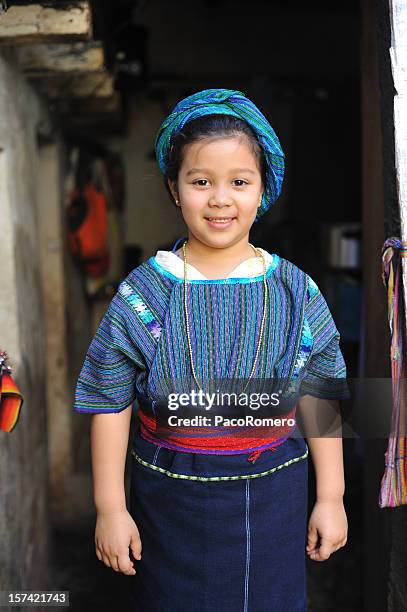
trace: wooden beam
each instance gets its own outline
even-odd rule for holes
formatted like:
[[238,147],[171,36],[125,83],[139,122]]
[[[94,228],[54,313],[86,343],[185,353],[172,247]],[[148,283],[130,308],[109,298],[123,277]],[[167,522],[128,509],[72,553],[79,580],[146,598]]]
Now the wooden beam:
[[85,98],[68,101],[60,98],[56,103],[55,111],[61,119],[61,123],[66,130],[79,130],[84,133],[96,134],[117,134],[122,133],[125,128],[121,102],[119,93],[116,91],[114,95],[108,98]]
[[92,42],[86,43],[80,42],[78,43],[53,45],[49,44],[24,46],[18,49],[16,55],[18,63],[27,76],[31,78],[42,78],[56,73],[69,74],[79,74],[91,72],[100,72],[104,71],[104,52],[101,42]]
[[2,13],[0,17],[0,44],[13,45],[23,45],[29,43],[40,43],[86,41],[92,38],[92,30],[91,9],[88,1],[57,2],[54,6],[36,4],[11,6],[7,11]]
[[100,113],[109,114],[118,112],[120,108],[120,94],[115,91],[113,95],[107,98],[94,98],[94,97],[77,100],[72,100],[70,106],[70,112],[76,115],[86,115],[86,116]]
[[42,93],[49,99],[66,98],[87,98],[91,97],[106,98],[114,95],[114,79],[112,75],[106,71],[98,73],[91,73],[83,75],[62,75],[57,75],[36,80],[37,85]]
[[121,110],[121,98],[119,92],[114,92],[112,96],[99,98],[95,97],[83,98],[72,98],[62,97],[54,102],[54,109],[58,115],[65,116],[69,116],[86,120],[92,120],[92,116],[114,114]]
[[122,113],[114,113],[116,114],[99,115],[95,115],[91,120],[87,120],[80,117],[75,118],[71,116],[64,118],[64,130],[68,135],[75,134],[87,135],[93,137],[97,134],[99,138],[117,136],[126,137],[126,124]]

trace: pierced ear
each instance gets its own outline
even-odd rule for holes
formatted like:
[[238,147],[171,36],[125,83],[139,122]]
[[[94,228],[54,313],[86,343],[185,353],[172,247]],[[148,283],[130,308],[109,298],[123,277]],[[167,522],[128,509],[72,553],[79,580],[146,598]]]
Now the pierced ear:
[[179,200],[179,196],[174,182],[169,180],[168,183],[170,190],[175,202],[176,202]]

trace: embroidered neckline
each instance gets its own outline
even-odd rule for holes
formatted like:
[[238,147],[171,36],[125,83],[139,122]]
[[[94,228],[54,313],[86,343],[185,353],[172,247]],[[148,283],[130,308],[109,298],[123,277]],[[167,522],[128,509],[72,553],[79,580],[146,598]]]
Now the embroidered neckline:
[[[233,277],[229,277],[218,279],[188,279],[188,283],[209,284],[243,284],[253,282],[258,282],[263,280],[263,273],[255,276]],[[155,256],[151,256],[148,261],[157,271],[173,280],[183,283],[183,277],[179,277],[165,268],[157,261]],[[270,277],[271,272],[275,270],[281,258],[276,254],[271,254],[272,259],[266,272],[266,277]],[[177,257],[179,256],[173,254]]]

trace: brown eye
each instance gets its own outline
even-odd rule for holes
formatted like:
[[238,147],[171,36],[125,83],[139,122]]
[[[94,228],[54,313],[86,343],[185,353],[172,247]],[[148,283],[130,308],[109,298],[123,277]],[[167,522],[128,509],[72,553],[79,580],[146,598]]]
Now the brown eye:
[[243,185],[247,184],[247,182],[242,180],[243,179],[237,179],[233,182],[239,182],[243,184],[237,185],[239,187],[245,186]]
[[[193,182],[193,184],[196,184],[201,183],[206,181],[207,183],[207,179],[198,179],[198,180]],[[202,184],[199,186],[205,186],[207,185],[202,185]]]

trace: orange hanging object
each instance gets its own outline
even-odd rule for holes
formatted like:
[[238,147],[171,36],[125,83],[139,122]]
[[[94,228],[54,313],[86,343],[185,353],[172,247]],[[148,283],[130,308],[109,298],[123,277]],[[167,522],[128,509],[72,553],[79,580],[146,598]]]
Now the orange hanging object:
[[108,231],[107,202],[105,194],[89,182],[83,189],[75,188],[70,195],[70,204],[68,210],[68,244],[71,251],[76,258],[82,262],[89,276],[98,277],[108,269],[110,263],[108,241]]
[[5,351],[0,350],[0,430],[7,432],[11,432],[16,425],[20,414],[21,407],[23,403],[23,397],[14,380],[11,374],[11,367],[4,365],[7,359],[7,355]]

